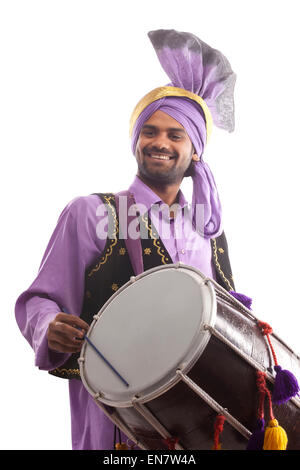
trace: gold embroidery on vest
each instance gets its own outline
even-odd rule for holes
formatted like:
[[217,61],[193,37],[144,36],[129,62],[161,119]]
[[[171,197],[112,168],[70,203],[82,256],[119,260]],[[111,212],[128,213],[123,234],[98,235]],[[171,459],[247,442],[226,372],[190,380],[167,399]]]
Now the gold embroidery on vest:
[[108,257],[112,254],[113,248],[116,245],[118,240],[117,235],[119,231],[118,224],[118,222],[115,209],[111,204],[111,199],[116,199],[112,196],[104,196],[104,198],[110,207],[114,220],[114,229],[113,238],[111,238],[111,243],[109,247],[107,248],[105,256],[103,256],[98,264],[92,269],[88,275],[90,277],[96,272],[100,269],[101,266],[107,262]]
[[229,281],[226,277],[221,268],[220,264],[218,260],[217,250],[217,246],[216,239],[212,239],[213,245],[214,246],[213,255],[216,263],[216,267],[217,267],[219,272],[223,279],[226,283],[229,286],[230,290],[234,290]]
[[149,227],[148,220],[148,218],[144,216],[143,214],[142,219],[145,224],[147,229],[150,234],[150,237],[153,241],[154,246],[157,248],[157,253],[161,256],[161,260],[163,264],[168,264],[165,262],[169,259],[165,257],[165,256],[161,251],[161,247],[159,246],[160,244],[158,240],[158,235],[153,233],[152,227]]
[[62,369],[58,368],[52,371],[53,374],[58,373],[62,374],[68,377],[72,375],[80,376],[80,370],[78,369]]

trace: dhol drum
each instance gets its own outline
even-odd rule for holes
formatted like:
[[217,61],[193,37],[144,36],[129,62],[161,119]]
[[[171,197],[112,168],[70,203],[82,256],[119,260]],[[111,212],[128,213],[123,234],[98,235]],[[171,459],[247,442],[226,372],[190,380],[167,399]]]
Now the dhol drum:
[[[214,281],[192,267],[179,263],[155,268],[133,278],[110,298],[93,320],[82,348],[79,360],[81,378],[85,387],[99,406],[122,431],[142,449],[149,450],[167,449],[166,439],[174,438],[177,442],[175,449],[209,450],[213,447],[214,424],[217,414],[223,414],[226,419],[222,434],[222,449],[244,450],[256,424],[259,397],[256,382],[256,370],[265,371],[268,387],[272,390],[274,379],[272,357],[268,343],[257,325],[257,320],[252,311],[248,309]],[[292,397],[286,404],[273,406],[274,415],[288,435],[288,449],[300,449],[300,400]],[[300,374],[300,358],[273,333],[272,343],[277,355],[278,363],[299,378]]]

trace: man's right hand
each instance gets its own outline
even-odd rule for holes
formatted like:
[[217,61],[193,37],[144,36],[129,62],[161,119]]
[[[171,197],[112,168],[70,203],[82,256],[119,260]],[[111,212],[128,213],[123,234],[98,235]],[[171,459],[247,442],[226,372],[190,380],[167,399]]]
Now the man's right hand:
[[72,353],[79,352],[82,346],[83,337],[87,333],[89,326],[87,323],[77,316],[60,312],[49,325],[47,335],[49,348],[55,351],[66,353]]

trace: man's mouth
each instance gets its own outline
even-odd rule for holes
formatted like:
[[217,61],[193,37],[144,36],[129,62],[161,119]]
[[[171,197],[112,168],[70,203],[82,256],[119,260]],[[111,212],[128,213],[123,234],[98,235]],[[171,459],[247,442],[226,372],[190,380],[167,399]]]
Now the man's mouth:
[[175,158],[175,157],[171,155],[161,154],[152,153],[146,152],[146,155],[151,158],[159,160],[163,160],[167,161]]

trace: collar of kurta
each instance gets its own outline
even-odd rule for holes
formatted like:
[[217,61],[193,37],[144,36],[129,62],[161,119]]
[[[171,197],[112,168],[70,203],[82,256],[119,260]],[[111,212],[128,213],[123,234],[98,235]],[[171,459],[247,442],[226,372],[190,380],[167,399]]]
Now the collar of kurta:
[[[146,208],[146,211],[144,213],[140,213],[141,217],[143,215],[151,209],[153,205],[160,205],[165,204],[159,196],[148,186],[137,176],[136,176],[129,188],[129,192],[132,194],[136,205],[140,208]],[[189,205],[183,194],[181,190],[179,190],[178,195],[178,200],[177,204],[183,209]]]

